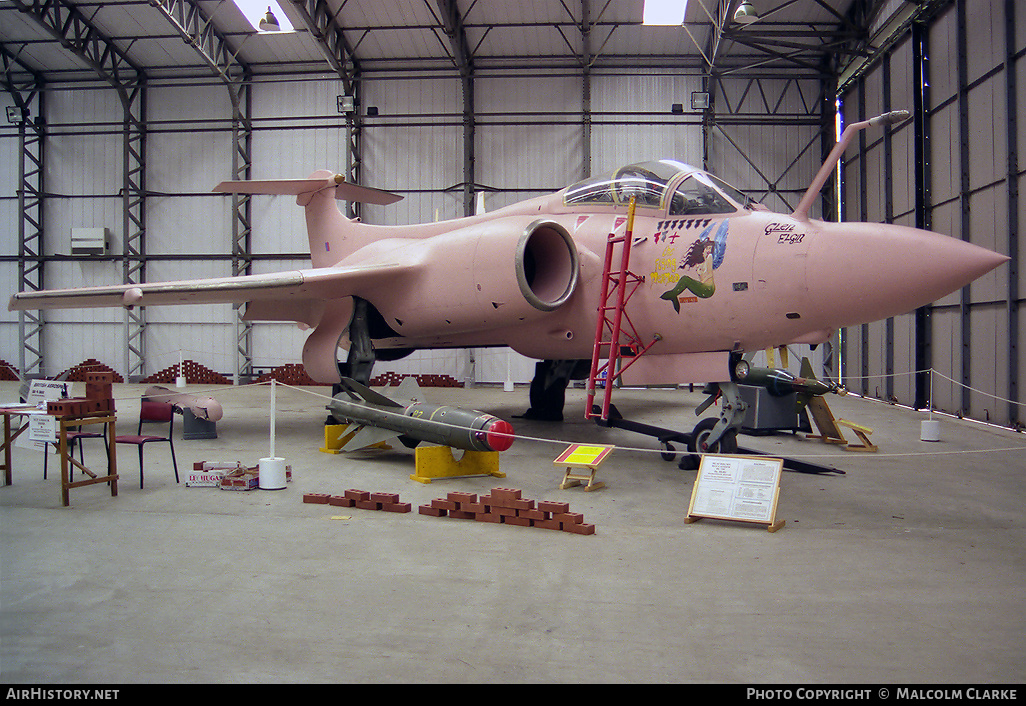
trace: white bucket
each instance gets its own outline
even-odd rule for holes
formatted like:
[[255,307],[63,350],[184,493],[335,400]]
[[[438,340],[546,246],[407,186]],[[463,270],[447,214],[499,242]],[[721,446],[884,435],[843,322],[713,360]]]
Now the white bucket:
[[286,488],[286,466],[284,458],[276,457],[261,458],[258,465],[259,471],[259,487],[263,490],[276,490]]
[[921,423],[921,440],[933,442],[940,440],[940,420],[923,420]]

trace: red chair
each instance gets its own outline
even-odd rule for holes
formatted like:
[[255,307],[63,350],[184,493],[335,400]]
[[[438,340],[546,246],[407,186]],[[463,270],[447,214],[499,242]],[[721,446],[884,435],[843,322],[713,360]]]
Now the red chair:
[[[150,443],[165,442],[169,444],[171,456],[175,472],[176,483],[180,482],[172,439],[175,407],[172,403],[143,399],[141,403],[140,416],[137,435],[116,435],[115,442],[121,444],[135,444],[138,448],[140,476],[140,488],[143,488],[144,476],[144,469],[143,458],[145,445]],[[143,434],[143,424],[168,424],[167,436],[147,435]]]

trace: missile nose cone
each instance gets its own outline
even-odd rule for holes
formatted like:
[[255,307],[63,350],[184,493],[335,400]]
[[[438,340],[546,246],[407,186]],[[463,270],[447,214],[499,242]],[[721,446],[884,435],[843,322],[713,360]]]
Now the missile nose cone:
[[1010,259],[1006,256],[949,236],[901,226],[859,223],[829,224],[810,250],[807,274],[810,293],[822,301],[833,301],[837,308],[849,312],[845,320],[834,325],[845,326],[880,320],[912,311],[960,289]]
[[494,451],[506,451],[512,444],[514,439],[513,434],[513,428],[511,424],[501,419],[496,419],[485,427],[485,440],[488,447]]

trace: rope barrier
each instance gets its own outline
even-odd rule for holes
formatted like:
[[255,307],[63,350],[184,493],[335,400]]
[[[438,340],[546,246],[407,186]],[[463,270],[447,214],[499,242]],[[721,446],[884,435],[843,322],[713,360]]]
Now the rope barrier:
[[[1026,442],[1022,445],[986,449],[953,451],[949,450],[895,453],[876,453],[869,455],[860,456],[861,459],[876,458],[876,459],[959,454],[973,454],[1019,452],[1026,451]],[[271,380],[230,386],[218,385],[208,389],[190,390],[188,394],[199,396],[207,395],[211,396],[231,390],[236,390],[269,385],[273,383],[309,396],[331,401],[332,396],[304,388]],[[564,447],[574,444],[587,443],[567,440],[528,436],[513,433],[513,440]],[[641,454],[665,454],[666,450],[640,447],[617,446],[617,450]],[[806,454],[794,455],[788,454],[788,458],[799,460],[836,459],[842,457],[836,454]],[[904,373],[896,373],[871,377],[885,377],[926,373],[935,374],[957,385],[962,384],[932,368],[927,370]],[[992,396],[996,400],[1022,405],[1016,401],[1006,399],[969,387],[975,393]],[[437,423],[447,427],[461,429],[466,428],[442,422]],[[381,411],[401,417],[406,416],[387,410]],[[133,401],[138,398],[119,398]],[[691,454],[684,449],[681,453]]]
[[[1026,451],[1026,443],[1020,445],[987,449],[954,451],[950,450],[894,453],[878,453],[860,456],[860,459],[876,458],[874,459],[964,454],[1020,452]],[[516,441],[551,445],[563,448],[575,444],[589,443],[556,438],[537,437],[515,433],[511,435]],[[804,454],[787,454],[788,458],[799,460],[841,459],[844,455],[823,453],[815,454],[802,453]],[[277,382],[278,385],[300,393],[327,401],[331,400],[332,396],[304,388]],[[645,447],[617,446],[618,451],[641,454],[663,454],[667,452],[663,449],[654,449]],[[233,386],[229,389],[237,389],[270,385],[272,381],[267,381],[237,386]],[[466,428],[442,422],[437,422],[443,426],[459,429]],[[405,415],[387,410],[380,411],[400,417]],[[680,450],[681,454],[700,455],[704,454]],[[189,394],[203,394],[205,391],[195,392]],[[214,388],[209,392],[216,392],[218,388]],[[223,385],[218,389],[225,390]]]

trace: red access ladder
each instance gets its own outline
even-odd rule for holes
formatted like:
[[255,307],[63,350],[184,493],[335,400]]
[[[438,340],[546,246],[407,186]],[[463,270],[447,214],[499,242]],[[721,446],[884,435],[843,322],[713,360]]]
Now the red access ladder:
[[[598,417],[605,421],[609,419],[610,402],[614,381],[658,340],[658,336],[646,345],[639,336],[626,310],[626,306],[631,297],[645,280],[628,270],[632,243],[635,200],[632,196],[629,205],[626,226],[623,235],[616,235],[617,227],[608,236],[606,248],[592,359],[587,388],[586,420]],[[599,379],[604,377],[603,398],[600,410],[596,410],[594,400]],[[617,245],[621,245],[618,270],[613,271],[614,252]],[[630,359],[625,363],[618,365],[624,359]]]

